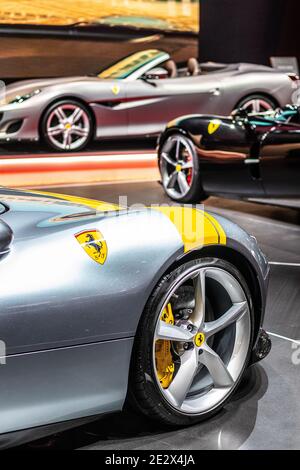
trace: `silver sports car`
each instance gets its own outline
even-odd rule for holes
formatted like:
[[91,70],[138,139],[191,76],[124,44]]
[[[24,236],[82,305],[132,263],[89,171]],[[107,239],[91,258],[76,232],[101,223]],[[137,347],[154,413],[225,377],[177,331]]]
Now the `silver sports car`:
[[203,113],[229,115],[238,106],[255,112],[264,111],[291,103],[293,94],[298,88],[298,77],[280,72],[268,67],[243,63],[230,65],[209,63],[199,65],[195,58],[190,58],[186,66],[179,69],[167,53],[157,50],[146,50],[129,56],[113,65],[96,76],[90,76],[22,81],[7,86],[5,101],[0,107],[0,140],[7,141],[43,140],[56,151],[77,151],[84,148],[91,139],[100,140],[106,138],[153,135],[161,132],[169,121],[183,114]]
[[246,367],[265,356],[270,351],[270,341],[262,329],[269,269],[265,258],[254,239],[230,221],[199,208],[155,206],[151,208],[128,209],[111,204],[69,196],[4,189],[0,188],[0,248],[1,302],[0,325],[0,447],[12,445],[69,427],[102,414],[122,409],[126,400],[147,416],[170,425],[189,425],[211,416],[229,400],[239,383]]

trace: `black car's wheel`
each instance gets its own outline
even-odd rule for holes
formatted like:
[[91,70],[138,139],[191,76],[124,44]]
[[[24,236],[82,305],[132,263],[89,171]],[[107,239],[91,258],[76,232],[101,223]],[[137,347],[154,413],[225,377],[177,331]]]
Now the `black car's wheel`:
[[166,424],[177,425],[188,425],[207,418],[219,410],[229,400],[239,383],[249,360],[253,338],[253,312],[251,296],[248,287],[241,274],[230,263],[217,259],[208,258],[188,262],[164,277],[154,291],[147,304],[136,335],[131,367],[129,396],[133,405],[143,413]]
[[163,187],[167,195],[172,199],[178,202],[187,203],[197,203],[207,198],[202,188],[199,171],[199,160],[193,142],[187,137],[181,134],[177,133],[168,137],[162,146],[159,153],[159,164]]
[[77,151],[81,150],[87,145],[91,138],[93,133],[93,123],[90,112],[86,106],[78,102],[70,100],[63,100],[55,103],[47,110],[42,119],[41,126],[41,131],[43,139],[49,146],[57,151]]
[[277,107],[277,103],[276,105],[275,101],[268,97],[259,94],[255,94],[247,97],[240,101],[236,107],[236,109],[242,108],[243,109],[251,113],[257,113],[266,112],[271,110],[275,110]]

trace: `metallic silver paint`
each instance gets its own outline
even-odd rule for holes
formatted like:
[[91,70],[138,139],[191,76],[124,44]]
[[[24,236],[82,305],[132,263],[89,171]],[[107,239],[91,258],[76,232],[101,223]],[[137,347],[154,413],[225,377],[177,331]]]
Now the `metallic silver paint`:
[[133,338],[57,349],[45,350],[38,353],[29,353],[17,355],[9,355],[6,366],[0,366],[0,448],[1,446],[1,434],[73,419],[100,414],[122,409],[126,394],[128,378],[128,364],[130,360]]

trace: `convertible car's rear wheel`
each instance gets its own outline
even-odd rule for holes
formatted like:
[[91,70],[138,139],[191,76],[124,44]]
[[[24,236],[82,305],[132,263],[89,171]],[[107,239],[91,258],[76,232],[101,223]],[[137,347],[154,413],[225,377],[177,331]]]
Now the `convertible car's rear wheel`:
[[181,134],[177,133],[168,137],[162,146],[159,155],[159,164],[163,187],[168,196],[172,199],[178,202],[189,203],[197,203],[207,198],[202,189],[199,173],[199,160],[193,142],[187,137]]
[[49,146],[57,151],[78,151],[84,148],[91,139],[93,131],[93,124],[90,112],[84,105],[75,101],[67,100],[55,103],[47,110],[42,119],[41,127],[42,137]]
[[237,105],[237,109],[241,108],[251,113],[260,113],[265,112],[276,109],[277,107],[276,103],[270,98],[262,95],[256,94],[255,95],[251,95],[245,98]]
[[177,425],[188,425],[209,417],[222,407],[232,395],[240,381],[251,352],[253,316],[251,297],[247,286],[240,273],[230,263],[217,259],[207,258],[186,263],[162,279],[149,300],[136,336],[131,368],[130,383],[130,396],[133,403],[141,412],[166,424]]

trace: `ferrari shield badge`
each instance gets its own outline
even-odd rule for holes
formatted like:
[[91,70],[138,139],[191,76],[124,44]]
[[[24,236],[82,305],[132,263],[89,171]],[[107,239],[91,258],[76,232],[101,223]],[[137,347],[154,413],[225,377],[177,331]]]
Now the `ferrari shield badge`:
[[78,242],[84,250],[93,260],[102,265],[105,263],[107,256],[108,249],[107,248],[107,244],[101,232],[95,229],[96,230],[89,230],[80,232],[75,235],[75,239],[76,238]]
[[208,127],[208,133],[211,134],[215,133],[217,131],[221,124],[221,121],[216,119],[210,121]]

